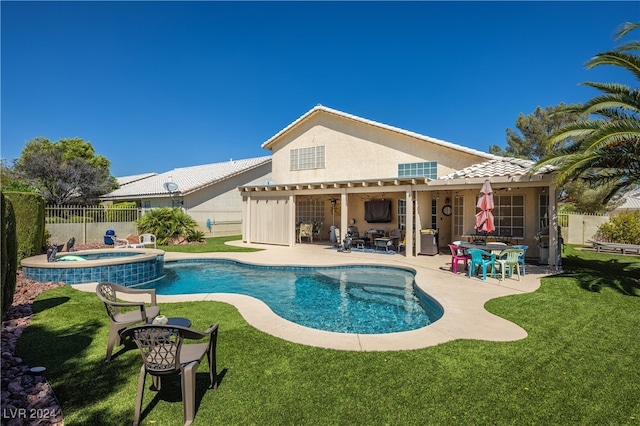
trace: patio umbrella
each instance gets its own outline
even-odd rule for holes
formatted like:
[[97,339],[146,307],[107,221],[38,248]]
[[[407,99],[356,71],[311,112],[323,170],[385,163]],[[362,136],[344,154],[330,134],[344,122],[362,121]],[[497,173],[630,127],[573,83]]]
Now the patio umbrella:
[[477,207],[481,210],[475,215],[476,221],[475,229],[482,232],[489,233],[495,230],[494,219],[492,212],[493,208],[494,208],[493,193],[489,180],[486,180],[483,185],[480,192],[480,196],[478,200]]

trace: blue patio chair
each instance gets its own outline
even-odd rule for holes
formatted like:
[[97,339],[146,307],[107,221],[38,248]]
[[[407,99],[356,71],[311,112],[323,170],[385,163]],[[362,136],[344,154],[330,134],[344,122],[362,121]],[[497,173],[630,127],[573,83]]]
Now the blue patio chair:
[[482,279],[486,281],[487,267],[491,265],[492,271],[492,275],[495,279],[496,274],[495,271],[495,263],[496,255],[480,249],[470,248],[466,251],[471,257],[470,262],[469,260],[468,276],[470,279],[472,271],[477,274],[477,268],[480,267],[482,268]]
[[526,245],[514,245],[511,247],[517,249],[521,249],[523,250],[523,254],[518,258],[518,262],[522,265],[522,276],[526,276],[525,269],[525,257],[528,246]]

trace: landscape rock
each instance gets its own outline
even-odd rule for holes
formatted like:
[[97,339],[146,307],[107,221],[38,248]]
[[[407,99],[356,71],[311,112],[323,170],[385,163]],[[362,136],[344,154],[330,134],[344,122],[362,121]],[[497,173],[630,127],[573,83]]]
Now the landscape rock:
[[[1,380],[0,424],[10,426],[62,426],[64,422],[61,406],[45,376],[41,375],[33,375],[30,371],[31,366],[24,365],[23,360],[15,355],[16,344],[21,334],[31,321],[33,315],[32,302],[40,294],[51,289],[64,285],[64,283],[43,283],[23,278],[20,269],[17,273],[16,290],[14,294],[13,303],[2,318],[2,326],[0,338],[2,375]],[[107,247],[101,243],[75,244],[75,250],[93,249]]]

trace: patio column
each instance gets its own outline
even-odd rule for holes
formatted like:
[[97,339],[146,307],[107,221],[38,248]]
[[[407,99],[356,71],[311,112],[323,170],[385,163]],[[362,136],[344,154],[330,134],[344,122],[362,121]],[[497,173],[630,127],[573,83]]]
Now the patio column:
[[344,187],[341,191],[341,201],[340,199],[341,204],[340,208],[341,210],[340,221],[341,239],[343,239],[346,234],[347,228],[349,226],[348,205],[348,195]]
[[406,202],[405,207],[406,205],[406,223],[405,236],[406,240],[405,249],[405,253],[406,257],[414,256],[413,249],[414,221],[413,212],[414,211],[413,206],[413,187],[410,187],[406,192],[405,196]]
[[244,203],[243,202],[244,209],[243,232],[243,241],[246,243],[251,243],[251,204],[252,200],[250,191],[247,191],[246,199]]
[[296,222],[295,224],[296,218],[296,197],[292,192],[289,196],[289,225],[289,247],[295,246],[296,242]]
[[549,204],[548,208],[549,220],[549,249],[548,251],[549,255],[548,264],[556,269],[559,263],[558,260],[558,222],[557,209],[556,190],[555,186],[551,185],[548,187],[549,193]]

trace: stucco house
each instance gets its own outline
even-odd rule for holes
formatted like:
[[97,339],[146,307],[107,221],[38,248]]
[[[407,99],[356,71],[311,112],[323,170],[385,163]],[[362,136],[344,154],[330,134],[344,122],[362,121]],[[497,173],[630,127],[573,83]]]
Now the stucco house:
[[271,180],[271,156],[235,160],[189,167],[177,168],[164,173],[150,173],[118,178],[120,188],[100,197],[102,203],[135,202],[137,206],[146,209],[169,206],[179,206],[197,222],[199,228],[207,236],[216,236],[237,235],[241,233],[242,210],[242,201],[237,192],[237,187],[243,185],[262,184]]
[[[326,241],[333,226],[345,231],[348,226],[357,226],[360,232],[374,229],[389,232],[395,229],[402,230],[406,244],[406,256],[417,256],[423,251],[423,230],[437,230],[439,248],[445,249],[450,241],[469,239],[474,232],[476,205],[481,187],[487,179],[494,191],[496,234],[510,237],[515,242],[530,246],[527,257],[543,255],[549,264],[557,265],[556,189],[549,173],[531,171],[534,162],[520,159],[500,157],[318,105],[284,128],[261,145],[272,152],[272,169],[271,182],[239,186],[243,204],[243,240],[247,242],[292,246],[296,244],[296,225],[302,222],[322,222],[319,237]],[[380,218],[372,217],[369,210],[376,205],[390,206],[390,215]],[[539,250],[538,241],[541,232],[548,232],[549,249]]]

